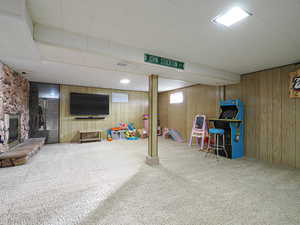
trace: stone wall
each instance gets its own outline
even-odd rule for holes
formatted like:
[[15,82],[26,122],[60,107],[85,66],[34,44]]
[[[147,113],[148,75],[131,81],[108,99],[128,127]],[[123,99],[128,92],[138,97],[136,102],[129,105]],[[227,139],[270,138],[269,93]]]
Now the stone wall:
[[26,79],[6,65],[0,62],[0,131],[1,139],[4,140],[4,144],[0,144],[0,152],[7,151],[8,147],[7,140],[8,142],[8,122],[9,114],[19,114],[21,122],[20,130],[20,134],[21,142],[28,138],[29,126],[29,108],[28,104],[29,100],[29,83],[27,79]]

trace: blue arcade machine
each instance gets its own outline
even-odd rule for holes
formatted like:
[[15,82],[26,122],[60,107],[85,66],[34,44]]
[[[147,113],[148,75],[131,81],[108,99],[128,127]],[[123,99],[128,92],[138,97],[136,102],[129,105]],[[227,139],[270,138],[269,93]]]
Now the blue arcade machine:
[[[238,99],[236,100],[226,100],[220,102],[221,113],[219,119],[209,120],[214,122],[215,128],[222,129],[224,130],[225,138],[225,148],[229,158],[236,159],[234,158],[239,158],[244,156],[244,106],[243,102]],[[223,156],[225,156],[225,152],[224,154]]]

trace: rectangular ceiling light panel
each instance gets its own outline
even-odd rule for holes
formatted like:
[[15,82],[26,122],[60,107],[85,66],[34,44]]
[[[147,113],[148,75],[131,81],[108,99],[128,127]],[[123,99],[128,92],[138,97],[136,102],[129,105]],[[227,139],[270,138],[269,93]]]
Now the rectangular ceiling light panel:
[[229,27],[234,24],[250,16],[251,14],[248,12],[247,12],[239,7],[234,7],[224,14],[220,15],[213,19],[213,23],[214,22],[227,26],[225,27]]

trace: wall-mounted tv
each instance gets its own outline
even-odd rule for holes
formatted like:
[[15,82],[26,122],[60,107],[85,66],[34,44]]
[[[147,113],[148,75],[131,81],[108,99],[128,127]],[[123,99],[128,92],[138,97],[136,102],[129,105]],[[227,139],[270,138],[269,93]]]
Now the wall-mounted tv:
[[71,93],[70,96],[70,114],[73,115],[109,115],[109,95],[91,94],[75,93]]

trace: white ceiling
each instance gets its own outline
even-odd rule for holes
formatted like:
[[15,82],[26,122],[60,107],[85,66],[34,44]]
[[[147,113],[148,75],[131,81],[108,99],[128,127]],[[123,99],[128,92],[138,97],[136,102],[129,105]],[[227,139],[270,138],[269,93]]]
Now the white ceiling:
[[[154,73],[160,75],[159,85],[159,91],[170,90],[198,83],[218,85],[222,85],[239,82],[239,74],[247,73],[300,61],[300,0],[242,0],[238,1],[222,0],[151,0],[132,0],[128,1],[112,0],[0,0],[0,33],[0,60],[6,63],[19,71],[28,71],[27,77],[33,81],[91,86],[132,90],[147,90],[147,74]],[[212,23],[211,19],[233,6],[239,6],[251,12],[253,16],[229,28]],[[145,63],[142,55],[146,52],[184,61],[186,66],[184,71],[177,70]],[[126,86],[118,83],[121,78],[129,78],[132,82]],[[128,65],[122,68],[115,65],[119,62],[124,62]],[[28,17],[25,2],[29,11]],[[32,31],[32,20],[35,25]]]
[[[125,90],[148,91],[148,77],[140,75],[123,72],[104,70],[96,68],[67,64],[48,61],[43,61],[39,62],[30,60],[20,60],[9,58],[5,58],[1,60],[15,69],[16,67],[18,72],[26,72],[25,77],[32,81],[40,82],[61,84],[78,85],[95,87],[106,88],[111,88]],[[193,83],[170,79],[166,79],[159,77],[159,92],[171,90],[192,85]],[[122,84],[118,81],[125,78],[129,79],[132,82],[129,84]]]
[[[148,49],[168,55],[231,72],[242,74],[277,66],[300,61],[300,22],[300,0],[243,0],[239,1],[225,0],[164,0],[133,0],[129,1],[111,0],[43,0],[28,0],[28,6],[34,22],[59,28],[68,31],[105,39],[139,48]],[[251,12],[253,16],[240,23],[228,28],[211,23],[211,19],[234,5],[238,5]]]

